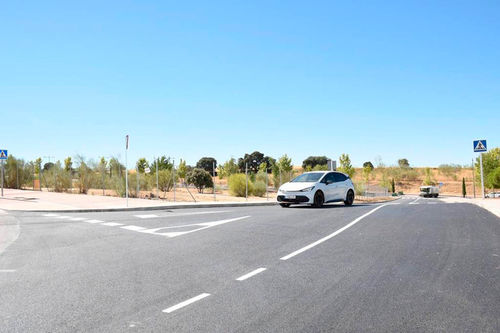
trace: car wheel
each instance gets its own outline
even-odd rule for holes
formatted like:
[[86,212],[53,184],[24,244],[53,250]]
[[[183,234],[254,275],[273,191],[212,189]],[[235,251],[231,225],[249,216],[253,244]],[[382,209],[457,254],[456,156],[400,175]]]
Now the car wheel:
[[286,208],[290,206],[290,204],[288,203],[280,203],[280,206],[284,208]]
[[354,192],[351,190],[350,190],[347,192],[346,199],[344,202],[345,205],[347,206],[351,206],[353,204],[354,200]]
[[322,192],[321,191],[317,191],[315,194],[314,198],[314,202],[313,207],[319,208],[323,206],[324,202],[324,196]]

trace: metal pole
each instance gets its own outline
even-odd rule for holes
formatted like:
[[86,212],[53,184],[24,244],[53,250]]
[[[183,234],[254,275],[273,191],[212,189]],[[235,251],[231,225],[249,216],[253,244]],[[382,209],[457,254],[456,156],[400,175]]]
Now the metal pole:
[[136,171],[136,192],[137,198],[141,197],[139,196],[140,186],[140,179],[139,170],[137,166]]
[[126,137],[127,144],[126,142],[125,160],[125,171],[126,189],[126,207],[128,207],[128,177],[127,160],[128,142],[128,134]]
[[213,187],[214,201],[216,201],[216,196],[215,181],[216,177],[215,179],[215,162],[213,162]]
[[246,184],[246,200],[248,200],[248,163],[245,163],[245,168]]
[[483,200],[485,197],[484,187],[483,170],[482,153],[480,153],[480,170],[481,182],[482,196]]
[[1,179],[2,177],[1,182],[1,195],[3,198],[4,194],[4,161],[2,160],[1,162],[2,166]]
[[176,199],[176,191],[175,174],[175,159],[173,159],[172,171],[173,183],[173,200],[175,203]]
[[158,168],[159,158],[157,158],[156,165],[156,191],[157,199],[159,199],[159,181]]
[[265,169],[266,175],[266,198],[267,202],[269,200],[268,189],[268,178],[267,165],[266,167],[266,171]]
[[473,178],[472,176],[473,180],[473,194],[474,198],[476,198],[475,187],[476,187],[475,182],[475,174],[474,159],[472,159],[472,168]]

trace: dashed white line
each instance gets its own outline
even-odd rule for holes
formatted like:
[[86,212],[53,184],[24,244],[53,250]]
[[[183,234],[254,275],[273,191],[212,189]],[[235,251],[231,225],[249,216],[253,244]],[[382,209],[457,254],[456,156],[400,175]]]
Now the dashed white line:
[[203,293],[199,295],[182,302],[176,305],[175,305],[163,310],[162,312],[166,313],[170,313],[184,307],[193,303],[209,296],[211,295],[207,293]]
[[132,225],[127,225],[129,226],[125,226],[121,227],[121,228],[129,230],[136,231],[146,230],[146,228],[138,226]]
[[102,223],[105,221],[94,219],[90,219],[92,220],[86,220],[83,222],[95,224],[96,223]]
[[13,269],[0,269],[0,273],[13,273],[17,271]]
[[160,216],[153,214],[145,214],[143,215],[133,215],[136,217],[143,219],[156,218]]
[[376,211],[381,208],[387,206],[387,204],[382,205],[375,208],[363,215],[359,217],[350,223],[334,232],[331,234],[298,250],[291,253],[279,259],[282,260],[287,260],[293,257],[314,247],[334,237],[347,229],[351,227],[363,219]]
[[100,225],[111,226],[120,226],[124,225],[124,224],[113,222],[105,222],[107,223],[103,223]]
[[53,218],[62,219],[70,219],[73,217],[69,216],[56,216]]
[[53,217],[58,216],[58,214],[50,213],[46,214],[43,214],[43,216],[48,217]]
[[235,280],[239,281],[243,281],[249,278],[262,272],[266,270],[266,268],[261,268],[263,267],[256,269],[253,271],[241,276]]
[[87,219],[88,218],[81,217],[77,217],[75,218],[71,218],[70,221],[82,221]]

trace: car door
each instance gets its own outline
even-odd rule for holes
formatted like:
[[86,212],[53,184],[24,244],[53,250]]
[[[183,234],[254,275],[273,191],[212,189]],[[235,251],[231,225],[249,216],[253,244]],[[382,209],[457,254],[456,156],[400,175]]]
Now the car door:
[[330,201],[335,200],[336,195],[336,188],[335,177],[333,172],[330,172],[323,178],[322,183],[324,183],[325,201],[326,202]]
[[348,179],[344,174],[337,172],[334,173],[336,188],[335,186],[336,195],[336,199],[334,200],[343,200],[345,199],[348,187],[347,181]]

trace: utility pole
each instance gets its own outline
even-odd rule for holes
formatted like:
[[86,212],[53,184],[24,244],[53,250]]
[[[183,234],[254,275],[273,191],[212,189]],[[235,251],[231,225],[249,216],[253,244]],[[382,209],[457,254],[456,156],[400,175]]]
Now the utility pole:
[[126,143],[125,160],[125,171],[126,189],[126,207],[128,207],[128,177],[127,160],[127,154],[129,142],[129,135],[126,135]]
[[474,198],[476,198],[476,194],[475,189],[476,185],[475,184],[475,174],[474,159],[472,159],[472,170],[473,186],[473,194]]
[[213,187],[214,201],[216,201],[216,195],[215,180],[216,179],[215,172],[215,162],[213,162]]
[[248,200],[248,162],[246,162],[245,164],[245,168],[246,184],[246,200]]

